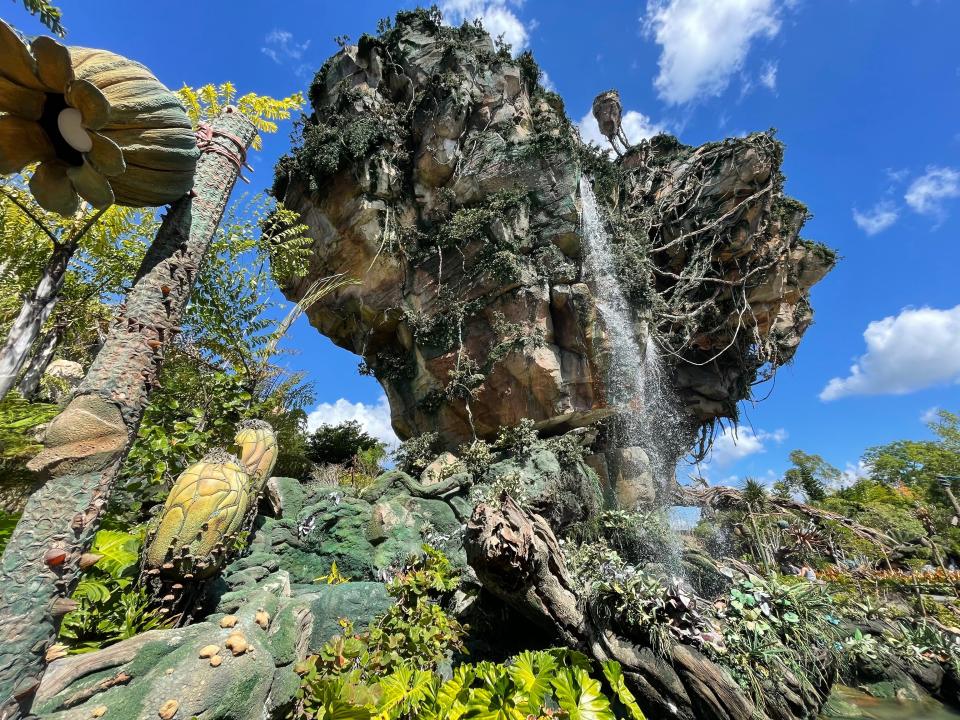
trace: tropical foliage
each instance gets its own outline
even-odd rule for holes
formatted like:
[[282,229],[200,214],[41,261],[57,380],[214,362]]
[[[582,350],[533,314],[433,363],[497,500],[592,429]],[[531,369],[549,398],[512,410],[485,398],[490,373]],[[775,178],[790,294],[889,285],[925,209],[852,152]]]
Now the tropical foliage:
[[388,590],[397,604],[360,634],[347,622],[342,620],[343,632],[326,643],[319,653],[298,666],[303,681],[299,697],[299,717],[314,719],[420,718],[425,719],[485,718],[510,720],[545,719],[559,714],[584,720],[643,719],[617,663],[605,663],[598,668],[580,653],[564,649],[522,653],[503,665],[489,662],[457,664],[444,674],[441,667],[465,653],[462,640],[466,628],[445,613],[439,602],[459,585],[448,560],[439,552],[425,545],[423,556],[414,560],[389,583]]
[[[178,92],[192,122],[196,125],[218,115],[227,105],[232,105],[249,118],[260,133],[272,134],[278,130],[277,121],[289,119],[293,113],[301,109],[304,102],[303,93],[297,93],[285,98],[277,99],[250,92],[238,97],[235,85],[229,81],[218,85],[208,84],[195,89],[185,85]],[[253,149],[260,150],[263,141],[258,137],[254,140]]]
[[78,607],[64,617],[58,638],[73,654],[95,650],[152,629],[164,627],[167,623],[163,615],[151,606],[145,588],[137,584],[139,553],[143,540],[142,530],[132,533],[108,530],[99,530],[88,552],[99,557],[94,565],[84,572],[72,595],[72,599],[79,603]]

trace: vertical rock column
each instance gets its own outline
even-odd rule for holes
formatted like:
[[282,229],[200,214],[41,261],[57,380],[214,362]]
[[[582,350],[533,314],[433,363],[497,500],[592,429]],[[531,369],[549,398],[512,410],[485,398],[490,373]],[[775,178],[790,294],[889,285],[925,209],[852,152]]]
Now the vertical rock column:
[[151,388],[155,385],[165,347],[176,333],[203,258],[218,225],[256,130],[247,118],[230,107],[198,133],[198,144],[204,152],[197,165],[194,192],[173,203],[138,272],[134,284],[105,343],[68,406],[52,421],[45,439],[45,448],[30,464],[31,469],[49,474],[48,482],[31,497],[0,561],[0,720],[12,720],[25,716],[44,668],[46,650],[55,639],[62,616],[76,604],[68,597],[77,581],[79,560],[97,529],[117,473],[137,433]]

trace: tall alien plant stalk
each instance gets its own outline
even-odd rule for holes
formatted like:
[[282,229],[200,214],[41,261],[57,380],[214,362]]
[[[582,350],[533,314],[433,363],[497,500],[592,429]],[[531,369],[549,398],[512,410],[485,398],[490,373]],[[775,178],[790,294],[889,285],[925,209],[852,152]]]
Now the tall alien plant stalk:
[[119,469],[137,433],[151,387],[156,383],[165,347],[176,334],[203,257],[223,215],[228,198],[239,175],[245,153],[256,133],[254,126],[243,114],[230,107],[198,132],[198,144],[203,152],[197,164],[194,191],[174,202],[144,260],[102,348],[68,406],[51,423],[45,439],[45,448],[28,466],[49,476],[46,484],[31,497],[0,561],[0,720],[16,720],[27,713],[44,668],[46,649],[54,642],[62,616],[72,608],[71,593],[79,574],[79,559],[95,534]]

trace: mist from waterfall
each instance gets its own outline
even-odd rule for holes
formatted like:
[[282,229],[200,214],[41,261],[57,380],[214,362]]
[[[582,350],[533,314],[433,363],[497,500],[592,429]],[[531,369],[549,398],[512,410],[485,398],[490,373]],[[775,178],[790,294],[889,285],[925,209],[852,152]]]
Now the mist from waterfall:
[[620,437],[616,438],[616,447],[640,446],[648,456],[659,499],[666,497],[666,490],[674,477],[678,459],[684,452],[683,421],[677,398],[670,385],[668,374],[646,320],[635,324],[633,311],[627,301],[616,272],[611,239],[605,228],[589,178],[581,174],[579,185],[581,201],[581,229],[585,244],[585,264],[589,280],[593,283],[595,302],[604,324],[609,351],[606,383],[608,402],[618,409]]

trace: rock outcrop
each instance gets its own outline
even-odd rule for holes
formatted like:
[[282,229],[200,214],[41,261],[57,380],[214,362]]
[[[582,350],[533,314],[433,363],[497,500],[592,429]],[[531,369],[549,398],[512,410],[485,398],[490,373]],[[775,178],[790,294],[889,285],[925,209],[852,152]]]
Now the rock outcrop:
[[691,420],[698,424],[734,415],[759,373],[770,372],[791,357],[812,316],[807,291],[833,264],[832,252],[797,238],[806,210],[782,194],[781,145],[766,133],[690,149],[665,135],[635,146],[615,161],[580,142],[558,96],[539,85],[537,67],[528,53],[515,60],[478,27],[445,28],[427,10],[400,14],[394,26],[336,54],[319,71],[309,94],[314,111],[304,126],[301,145],[278,163],[274,195],[301,214],[314,239],[310,271],[283,288],[289,299],[301,299],[314,279],[342,271],[360,281],[313,304],[307,311],[313,325],[339,345],[363,356],[363,367],[383,384],[391,405],[393,426],[401,438],[437,430],[450,449],[474,437],[491,438],[498,428],[533,418],[539,429],[557,433],[611,414],[604,381],[604,334],[581,242],[578,185],[582,173],[591,176],[616,245],[617,272],[640,325],[647,326],[670,358],[673,378]]
[[[249,548],[208,585],[202,606],[210,613],[201,621],[184,627],[150,631],[98,651],[54,660],[45,674],[32,710],[42,719],[70,720],[94,717],[155,718],[163,704],[174,700],[180,707],[175,717],[221,718],[231,720],[286,717],[299,686],[295,663],[319,651],[327,640],[342,631],[339,619],[346,618],[362,629],[394,604],[384,584],[426,543],[443,551],[463,575],[470,576],[463,545],[463,531],[477,504],[510,487],[531,508],[559,526],[592,518],[600,511],[602,488],[596,476],[567,444],[565,454],[556,441],[537,441],[519,457],[507,454],[491,456],[489,465],[472,473],[454,465],[457,472],[427,485],[400,471],[387,472],[364,490],[272,477],[266,485],[262,509],[252,526]],[[246,648],[240,653],[226,644],[234,632],[241,632]],[[221,626],[224,616],[236,619],[230,627]],[[330,578],[335,562],[341,577]],[[475,596],[466,604],[477,609]]]

